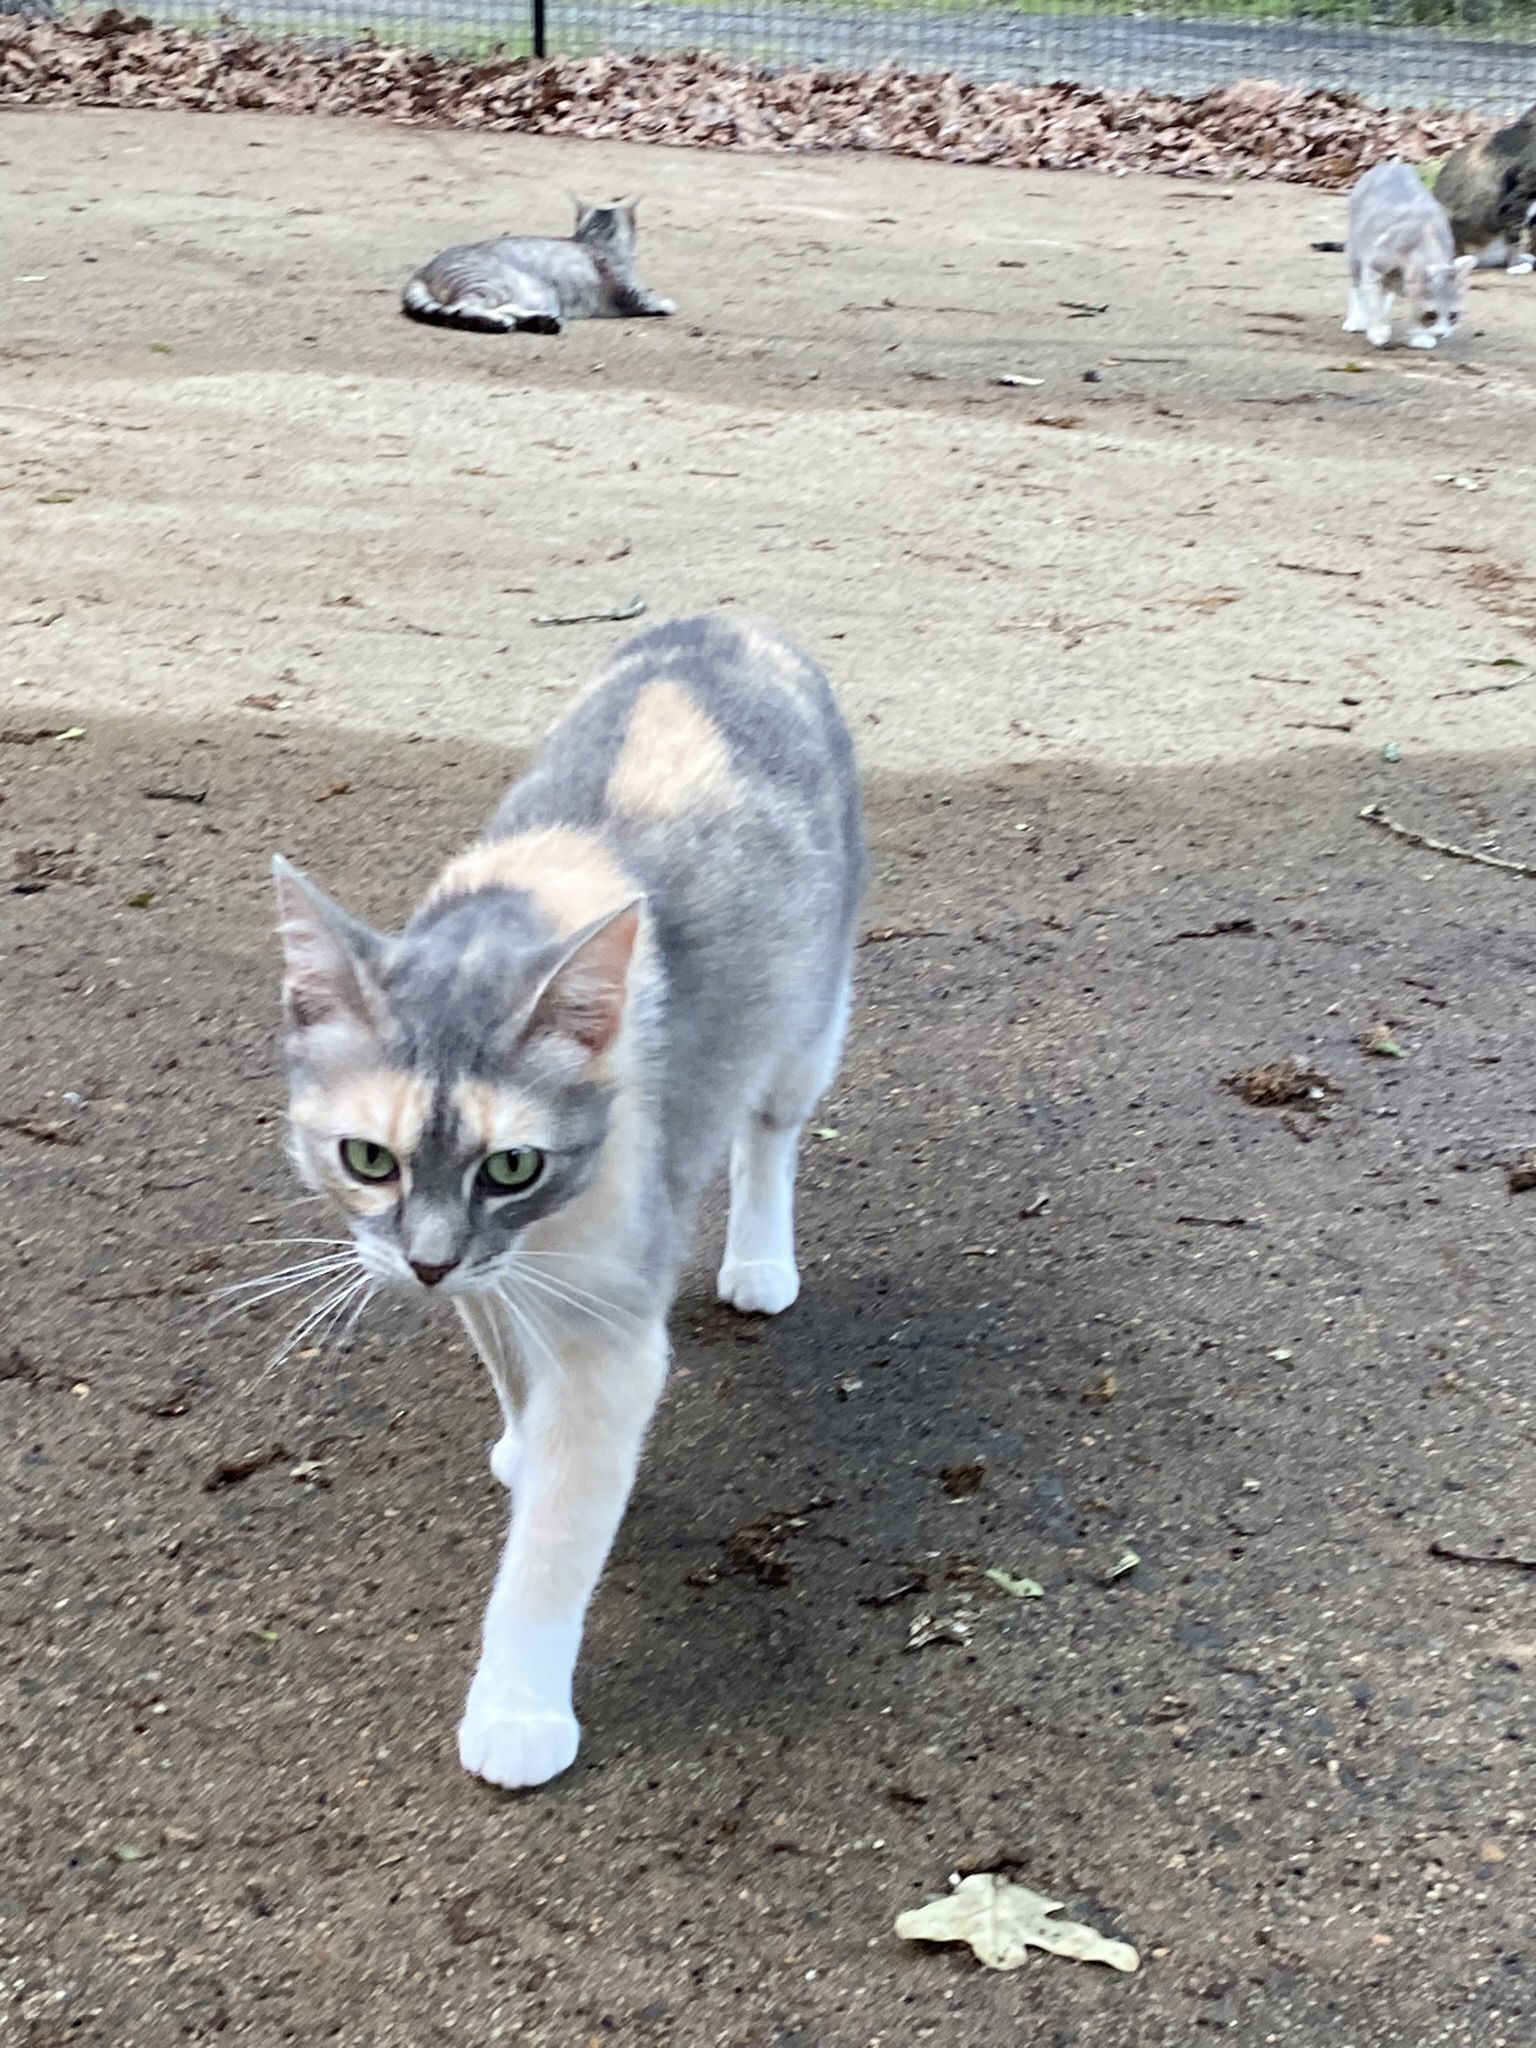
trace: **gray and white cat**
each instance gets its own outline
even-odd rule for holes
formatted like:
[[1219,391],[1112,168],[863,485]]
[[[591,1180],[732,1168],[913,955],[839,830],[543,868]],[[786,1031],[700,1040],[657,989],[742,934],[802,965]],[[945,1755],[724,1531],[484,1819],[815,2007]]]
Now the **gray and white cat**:
[[557,333],[569,319],[668,316],[676,311],[673,301],[653,296],[634,276],[637,201],[594,207],[577,200],[575,229],[571,238],[503,237],[447,249],[417,270],[404,288],[403,311],[417,320],[479,331]]
[[1456,258],[1450,222],[1444,209],[1409,164],[1395,158],[1366,172],[1351,191],[1346,246],[1351,289],[1344,331],[1363,332],[1373,347],[1386,347],[1392,338],[1395,301],[1404,300],[1412,327],[1407,345],[1428,350],[1454,330],[1463,308],[1466,274],[1475,266],[1473,257]]
[[480,841],[451,861],[398,938],[363,927],[293,868],[277,860],[293,1154],[304,1181],[337,1205],[351,1232],[320,1276],[337,1315],[381,1286],[449,1300],[490,1372],[505,1419],[491,1469],[512,1492],[512,1516],[458,1737],[463,1766],[499,1786],[535,1785],[567,1768],[579,1744],[570,1691],[586,1608],[623,1512],[668,1362],[667,1316],[702,1192],[729,1155],[730,1216],[717,1293],[742,1312],[778,1313],[797,1298],[792,1191],[801,1126],[838,1065],[849,1004],[852,932],[864,867],[850,739],[821,671],[775,632],[706,615],[657,626],[632,640],[504,798]]
[[1435,183],[1435,193],[1449,214],[1458,252],[1471,253],[1480,268],[1506,268],[1515,275],[1536,270],[1536,109],[1534,105],[1514,122],[1458,150],[1447,159]]

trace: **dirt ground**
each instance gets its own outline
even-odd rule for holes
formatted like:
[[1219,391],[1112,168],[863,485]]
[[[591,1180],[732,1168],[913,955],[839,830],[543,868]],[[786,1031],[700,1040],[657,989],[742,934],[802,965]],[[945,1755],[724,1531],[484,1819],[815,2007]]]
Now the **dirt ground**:
[[[848,161],[760,162],[265,119],[4,117],[0,833],[10,879],[0,931],[0,1411],[4,1412],[2,2010],[25,2048],[163,2048],[180,2041],[902,2048],[915,2041],[1169,2048],[1212,2030],[1251,2048],[1522,2048],[1532,2034],[1530,1672],[1536,1662],[1528,1214],[1505,1169],[1533,1152],[1531,882],[1408,846],[1358,819],[1365,802],[1460,845],[1526,860],[1536,840],[1530,419],[1536,290],[1483,278],[1455,353],[1346,365],[1331,198]],[[213,1321],[209,1294],[312,1226],[282,1162],[266,856],[279,846],[387,922],[625,628],[530,623],[638,596],[658,612],[729,601],[787,619],[833,670],[866,760],[875,870],[853,1046],[804,1168],[805,1295],[775,1324],[742,1323],[709,1301],[714,1214],[676,1318],[677,1374],[596,1611],[579,1690],[587,1742],[568,1778],[510,1799],[458,1774],[451,1738],[504,1508],[484,1463],[494,1405],[453,1332],[407,1306],[374,1316],[351,1351],[268,1370],[277,1323]],[[560,224],[563,186],[639,186],[649,195],[644,276],[683,302],[681,319],[503,342],[409,328],[390,304],[408,262],[469,225]],[[1040,1957],[1012,1977],[891,1937],[891,1920],[964,1868],[1011,1870],[1144,1955],[1134,1978]],[[1326,1076],[1327,1093],[1294,1107],[1250,1107],[1222,1079],[1290,1055]],[[916,1619],[962,1613],[970,1641],[906,1649]],[[1034,1577],[1045,1597],[1015,1602],[980,1573]],[[1360,1049],[1387,1022],[1405,1058]]]

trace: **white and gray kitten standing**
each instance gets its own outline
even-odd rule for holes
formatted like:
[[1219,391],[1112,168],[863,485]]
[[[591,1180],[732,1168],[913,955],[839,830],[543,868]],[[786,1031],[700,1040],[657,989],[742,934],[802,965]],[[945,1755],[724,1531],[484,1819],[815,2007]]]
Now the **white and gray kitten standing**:
[[1463,307],[1466,274],[1475,266],[1473,257],[1456,258],[1450,219],[1411,166],[1395,158],[1366,172],[1350,194],[1346,254],[1350,279],[1349,303],[1344,324],[1345,332],[1363,332],[1373,347],[1386,347],[1392,339],[1394,306],[1401,299],[1412,327],[1407,345],[1428,350],[1454,330]]
[[821,671],[771,631],[704,616],[659,626],[632,640],[499,806],[481,841],[451,861],[398,938],[366,929],[286,863],[277,861],[294,1156],[304,1181],[338,1205],[351,1236],[323,1277],[343,1307],[381,1285],[450,1301],[489,1370],[505,1417],[491,1468],[512,1493],[512,1516],[458,1737],[464,1768],[504,1787],[536,1785],[568,1767],[578,1748],[571,1684],[587,1606],[623,1512],[668,1362],[667,1317],[702,1191],[729,1157],[730,1207],[718,1296],[744,1312],[778,1313],[797,1298],[792,1192],[801,1126],[837,1068],[849,1005],[852,936],[864,867],[851,743]]
[[572,238],[502,237],[447,249],[419,268],[408,281],[402,299],[406,315],[425,322],[480,331],[558,333],[565,319],[663,317],[675,312],[674,302],[652,295],[635,277],[636,200],[596,208],[576,200],[576,226]]

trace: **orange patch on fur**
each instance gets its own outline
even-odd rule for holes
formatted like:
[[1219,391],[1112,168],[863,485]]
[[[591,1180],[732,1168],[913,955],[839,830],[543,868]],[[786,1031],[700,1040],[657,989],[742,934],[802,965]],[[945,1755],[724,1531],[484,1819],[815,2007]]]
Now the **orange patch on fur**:
[[635,700],[622,749],[607,782],[607,796],[618,810],[664,816],[731,809],[741,802],[742,789],[733,767],[729,746],[720,728],[679,683],[665,679],[648,685]]
[[343,1201],[358,1214],[381,1214],[393,1206],[400,1195],[397,1183],[372,1186],[352,1180],[341,1167],[336,1152],[343,1140],[357,1138],[386,1147],[404,1166],[420,1140],[432,1103],[432,1086],[421,1077],[391,1069],[379,1068],[364,1071],[325,1089],[312,1089],[294,1099],[291,1108],[291,1120],[314,1147],[326,1176]]
[[466,1147],[488,1153],[521,1145],[548,1146],[547,1116],[531,1098],[520,1091],[474,1080],[460,1080],[453,1085],[449,1097],[459,1120]]
[[449,863],[433,888],[429,901],[497,886],[527,893],[549,921],[555,935],[567,936],[622,907],[639,893],[636,885],[595,835],[567,827],[552,827],[475,845]]

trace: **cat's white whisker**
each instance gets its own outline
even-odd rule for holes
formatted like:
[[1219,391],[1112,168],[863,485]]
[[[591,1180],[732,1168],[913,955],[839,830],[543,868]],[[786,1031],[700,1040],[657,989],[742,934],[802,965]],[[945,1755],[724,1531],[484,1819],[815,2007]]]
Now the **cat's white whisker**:
[[504,1286],[495,1296],[507,1312],[517,1349],[527,1358],[531,1352],[530,1362],[541,1365],[545,1371],[556,1377],[560,1376],[560,1363],[529,1304],[518,1302]]
[[539,1293],[593,1319],[620,1337],[626,1334],[625,1321],[633,1322],[621,1305],[591,1294],[569,1282],[560,1283],[551,1276],[528,1269],[518,1271],[514,1268],[514,1275],[517,1281]]
[[269,1362],[269,1370],[279,1364],[307,1341],[319,1337],[328,1322],[346,1311],[357,1295],[369,1287],[367,1275],[357,1275],[309,1312]]
[[303,1262],[294,1266],[234,1282],[211,1291],[210,1299],[220,1299],[257,1290],[281,1290],[358,1263],[351,1253],[337,1253],[324,1258]]

